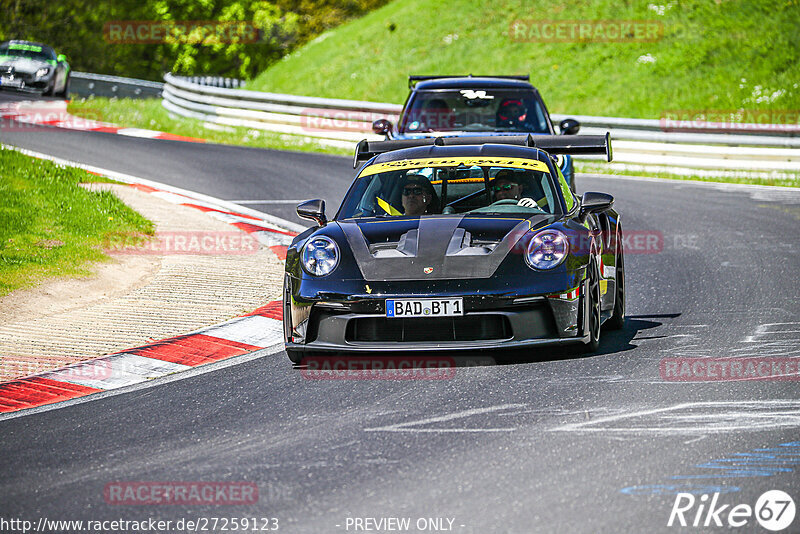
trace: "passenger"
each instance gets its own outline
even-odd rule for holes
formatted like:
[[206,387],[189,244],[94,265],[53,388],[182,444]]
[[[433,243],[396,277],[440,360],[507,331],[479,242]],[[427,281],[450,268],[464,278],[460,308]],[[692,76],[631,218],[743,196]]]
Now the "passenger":
[[403,178],[402,195],[402,203],[405,215],[421,215],[425,214],[438,213],[438,199],[435,191],[432,185],[425,176],[418,174],[408,174]]
[[520,183],[520,178],[512,170],[504,169],[497,172],[494,178],[490,183],[490,190],[492,193],[495,201],[512,199],[518,201],[517,204],[524,207],[534,207],[538,205],[532,198],[522,197],[522,186]]

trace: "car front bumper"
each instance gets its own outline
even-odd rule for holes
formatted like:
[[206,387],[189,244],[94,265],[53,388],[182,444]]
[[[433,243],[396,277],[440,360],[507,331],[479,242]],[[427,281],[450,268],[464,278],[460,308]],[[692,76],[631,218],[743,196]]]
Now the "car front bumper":
[[[464,315],[458,317],[416,318],[386,318],[385,299],[390,298],[407,298],[411,295],[358,295],[348,299],[320,298],[310,302],[303,302],[287,292],[284,305],[284,328],[286,348],[296,352],[339,352],[456,351],[502,349],[572,344],[588,341],[584,298],[586,282],[580,282],[578,286],[563,292],[533,295],[441,295],[445,298],[460,296],[464,299]],[[422,298],[436,298],[440,295],[428,295],[416,295]]]

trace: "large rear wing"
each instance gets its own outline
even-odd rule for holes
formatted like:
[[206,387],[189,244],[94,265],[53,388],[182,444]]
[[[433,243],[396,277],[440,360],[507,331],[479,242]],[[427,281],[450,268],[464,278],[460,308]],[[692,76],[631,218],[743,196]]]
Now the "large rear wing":
[[526,74],[527,75],[476,75],[470,74],[468,75],[409,75],[408,82],[409,88],[412,88],[417,82],[422,81],[436,79],[459,78],[489,78],[512,79],[526,81],[530,82],[530,76]]
[[612,151],[609,132],[604,135],[530,135],[441,137],[374,141],[362,140],[357,144],[354,157],[354,168],[358,167],[359,162],[368,160],[377,155],[391,151],[424,146],[451,146],[497,144],[523,146],[540,149],[552,154],[589,155],[599,154],[606,156],[607,161],[612,161]]

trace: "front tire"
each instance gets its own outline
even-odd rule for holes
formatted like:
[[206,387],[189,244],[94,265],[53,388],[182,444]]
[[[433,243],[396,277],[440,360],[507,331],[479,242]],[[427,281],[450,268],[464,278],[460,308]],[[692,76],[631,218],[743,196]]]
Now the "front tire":
[[291,362],[295,365],[299,365],[304,357],[304,352],[294,349],[290,349],[286,348],[285,351]]
[[[288,274],[285,273],[283,287],[283,318],[284,340],[287,344],[291,339],[292,333],[291,310],[290,302],[291,300],[291,283]],[[303,352],[295,349],[284,348],[286,353],[291,362],[295,365],[299,364],[303,357]]]
[[592,257],[589,269],[589,276],[588,287],[585,298],[588,299],[588,320],[589,340],[584,346],[584,353],[592,353],[597,351],[599,347],[599,343],[601,324],[601,309],[600,278],[596,260]]
[[615,330],[623,328],[625,323],[625,281],[624,252],[622,246],[622,234],[620,229],[618,244],[618,252],[616,271],[616,292],[613,313],[607,322],[609,328]]
[[66,99],[68,98],[69,90],[69,84],[70,80],[68,76],[65,81],[63,89],[58,93],[55,95],[63,98]]

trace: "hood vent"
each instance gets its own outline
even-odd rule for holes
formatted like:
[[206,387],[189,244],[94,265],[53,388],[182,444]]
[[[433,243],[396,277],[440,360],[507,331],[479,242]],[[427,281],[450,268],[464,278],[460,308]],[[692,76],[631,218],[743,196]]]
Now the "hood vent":
[[[399,241],[389,241],[369,244],[369,252],[375,258],[412,258],[417,256],[419,233],[419,229],[413,229],[401,235]],[[463,228],[456,228],[449,242],[445,255],[451,256],[490,255],[501,240],[479,240],[473,239],[472,234]]]
[[386,242],[374,243],[369,245],[369,250],[374,258],[409,257],[417,257],[418,237],[419,233],[418,229],[412,229],[402,235],[397,242]]
[[482,241],[473,240],[471,233],[462,228],[457,228],[454,233],[451,239],[446,252],[446,256],[465,255],[486,255],[491,253],[500,241],[490,241],[486,240]]
[[[523,235],[540,222],[522,219],[481,217],[468,219],[463,217],[421,217],[409,220],[354,222],[345,220],[336,222],[344,235],[365,281],[470,279],[491,277]],[[541,223],[547,218],[541,216]]]

